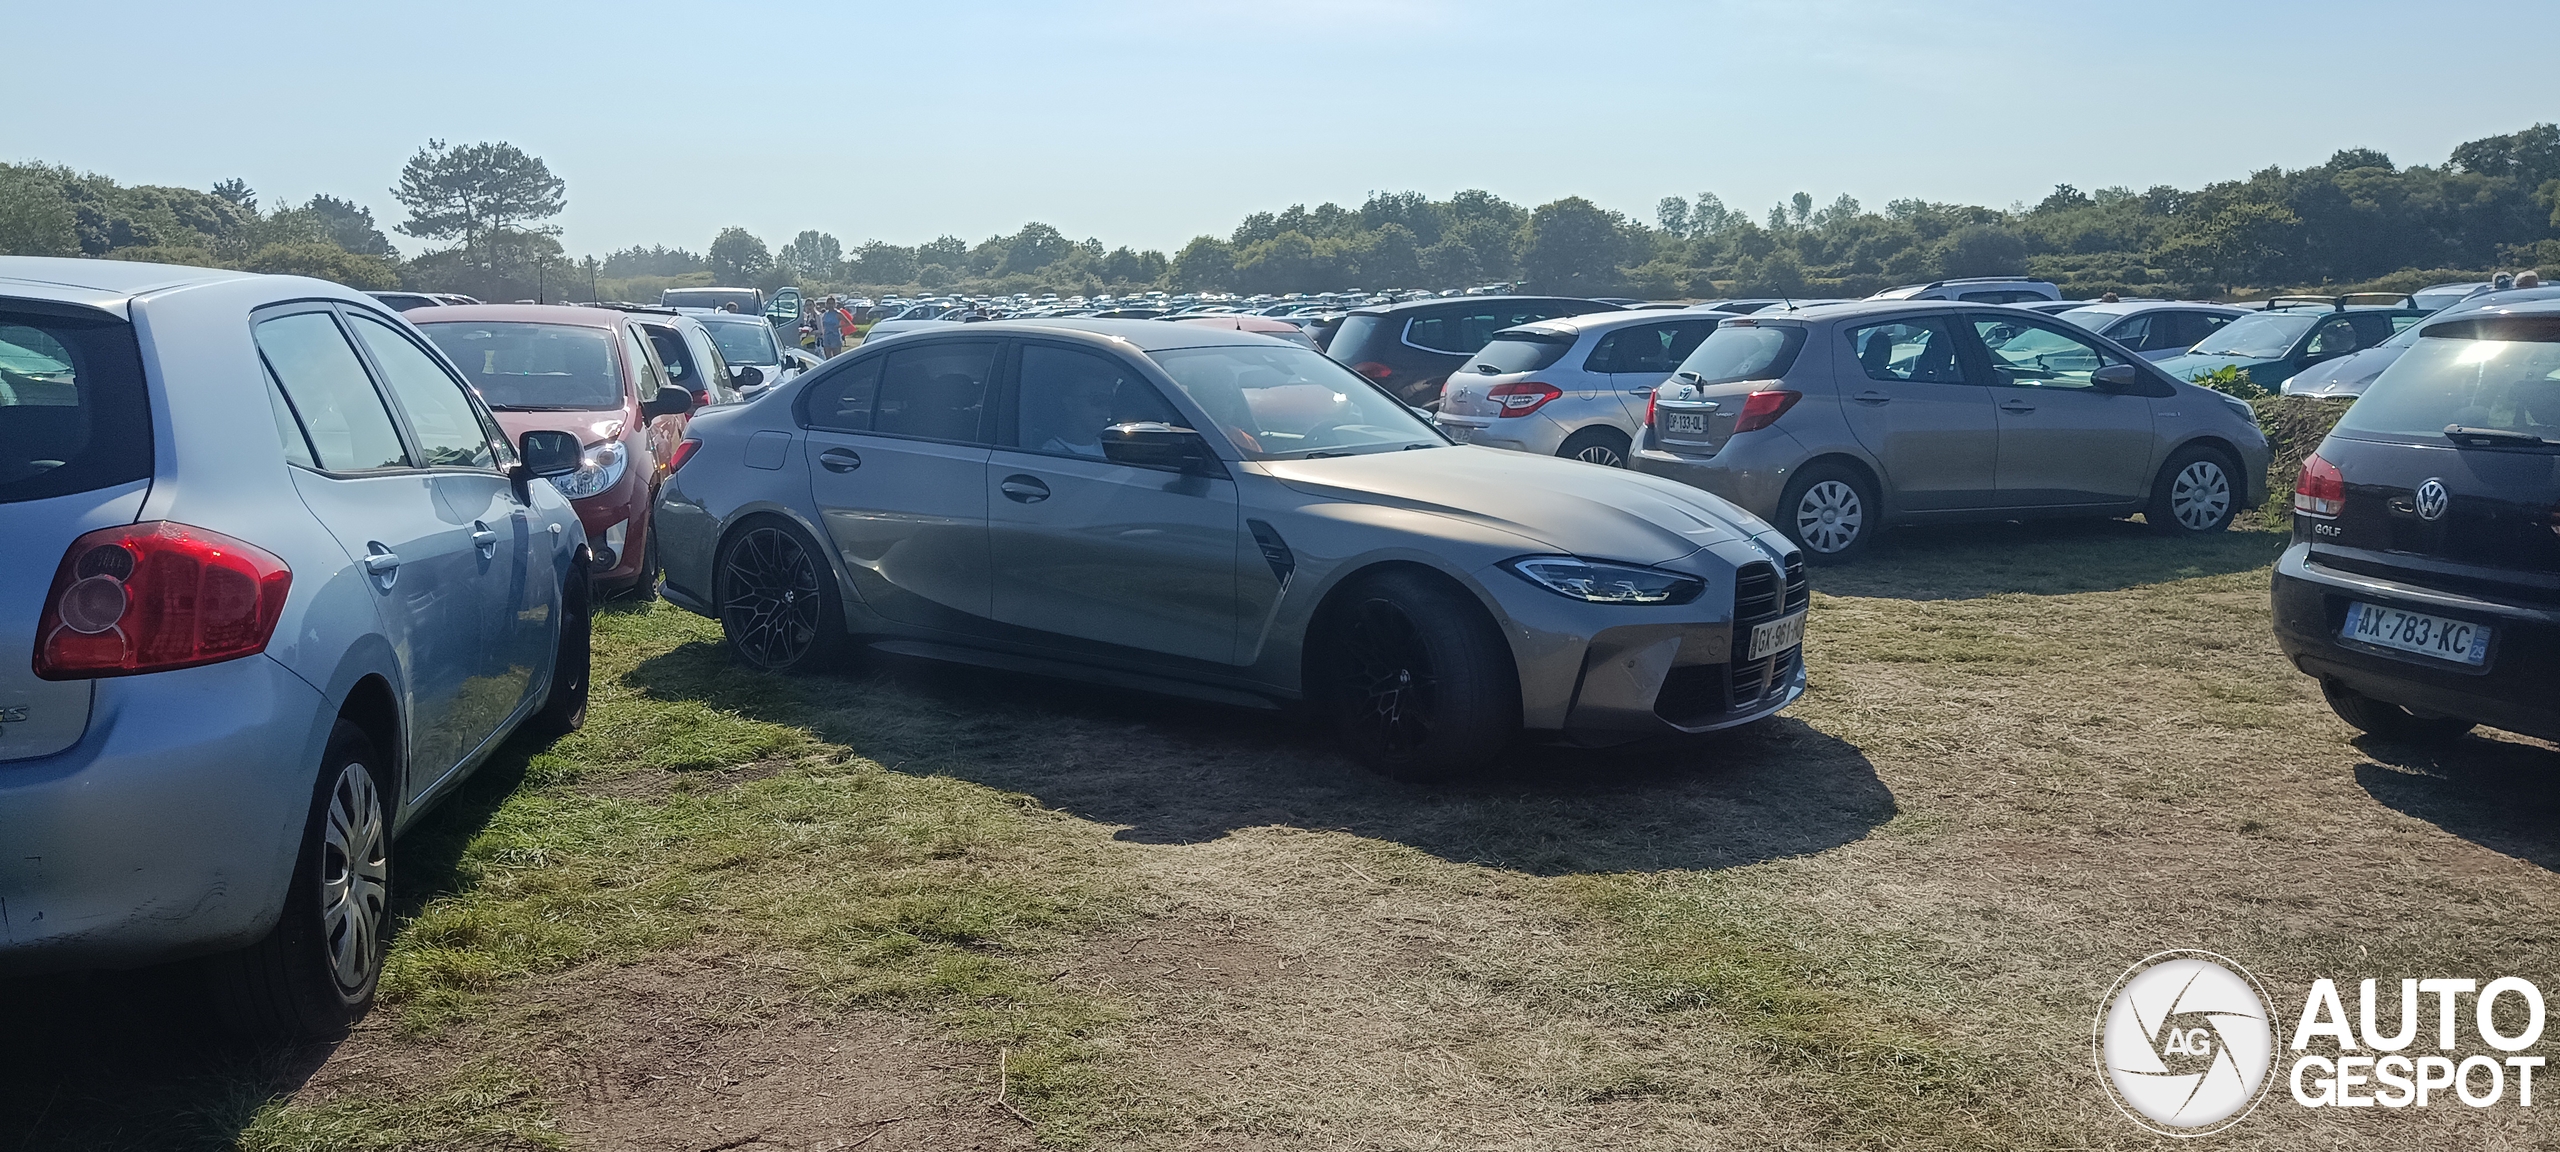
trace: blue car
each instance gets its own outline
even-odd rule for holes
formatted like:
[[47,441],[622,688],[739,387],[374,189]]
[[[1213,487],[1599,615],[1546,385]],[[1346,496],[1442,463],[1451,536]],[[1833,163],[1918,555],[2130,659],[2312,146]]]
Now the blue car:
[[2243,368],[2257,386],[2275,392],[2285,380],[2314,365],[2381,344],[2429,314],[2404,295],[2387,294],[2398,303],[2390,305],[2349,305],[2354,296],[2326,297],[2276,297],[2266,309],[2231,321],[2203,338],[2184,355],[2158,361],[2158,366],[2180,380],[2190,380],[2225,367]]
[[214,1005],[242,1031],[269,1036],[320,1036],[345,1028],[370,1004],[382,962],[394,839],[520,726],[566,731],[584,721],[589,600],[584,532],[548,478],[575,470],[579,445],[569,433],[533,432],[515,446],[431,343],[380,301],[320,280],[113,261],[0,257],[0,557],[0,973],[133,968],[200,955]]
[[[2284,395],[2329,398],[2351,398],[2359,395],[2410,346],[2418,340],[2422,327],[2412,324],[2381,344],[2322,362],[2283,380],[2280,390]],[[2435,319],[2490,307],[2560,297],[2560,286],[2513,289],[2493,293],[2482,291],[2458,298],[2429,317]],[[2430,302],[2429,295],[2424,290],[2415,297],[2422,306]]]

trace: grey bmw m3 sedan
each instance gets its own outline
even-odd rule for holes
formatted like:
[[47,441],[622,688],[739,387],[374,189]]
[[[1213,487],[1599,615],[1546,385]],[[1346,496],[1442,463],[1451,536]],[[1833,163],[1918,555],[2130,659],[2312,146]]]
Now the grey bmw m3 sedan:
[[1070,320],[974,324],[860,349],[749,404],[702,412],[675,455],[656,510],[668,600],[721,621],[733,654],[751,666],[787,673],[822,665],[852,646],[1267,708],[1303,702],[1367,765],[1408,777],[1444,776],[1487,761],[1522,736],[1593,746],[1742,725],[1775,713],[1801,695],[1807,590],[1795,544],[1722,498],[1670,481],[1566,460],[1451,444],[1418,412],[1323,355],[1264,336],[1142,321]]

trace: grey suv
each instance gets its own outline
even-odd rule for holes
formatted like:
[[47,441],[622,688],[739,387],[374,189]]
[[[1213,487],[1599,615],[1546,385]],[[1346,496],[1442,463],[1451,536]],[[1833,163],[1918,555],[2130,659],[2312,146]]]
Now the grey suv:
[[2171,533],[2220,532],[2238,509],[2263,502],[2268,448],[2246,403],[2176,379],[2120,345],[2062,321],[2021,309],[1947,302],[1870,301],[1781,316],[1764,314],[1726,319],[1655,392],[1632,468],[1705,488],[1776,524],[1816,563],[1852,559],[1886,524],[2142,514]]

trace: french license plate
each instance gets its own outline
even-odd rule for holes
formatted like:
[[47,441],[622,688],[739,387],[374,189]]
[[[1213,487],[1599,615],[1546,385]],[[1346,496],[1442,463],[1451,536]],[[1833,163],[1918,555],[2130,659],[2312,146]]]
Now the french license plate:
[[1673,434],[1705,435],[1707,429],[1707,413],[1700,412],[1692,413],[1671,412],[1664,413],[1666,433]]
[[2492,630],[2487,626],[2353,601],[2349,607],[2341,634],[2343,638],[2474,666],[2483,665]]
[[1800,612],[1787,617],[1755,625],[1751,631],[1747,660],[1757,661],[1801,644],[1808,613]]

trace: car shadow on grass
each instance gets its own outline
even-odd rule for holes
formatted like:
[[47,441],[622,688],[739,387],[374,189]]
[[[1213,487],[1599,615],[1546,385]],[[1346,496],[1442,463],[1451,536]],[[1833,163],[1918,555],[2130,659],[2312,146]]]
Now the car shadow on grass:
[[1828,595],[1916,600],[1968,599],[2010,593],[2044,595],[2119,590],[2147,584],[2248,571],[2270,565],[2287,544],[2287,533],[2235,526],[2231,530],[2206,537],[2165,537],[2139,521],[2070,519],[1900,528],[1879,537],[1873,551],[1849,565],[1813,568],[1812,587]]
[[[326,1062],[339,1044],[251,1045],[218,1028],[204,1002],[200,973],[183,963],[134,972],[89,971],[0,981],[0,1010],[7,1013],[0,1049],[0,1152],[41,1149],[232,1149],[264,1105],[293,1094]],[[404,922],[429,900],[466,887],[462,851],[523,780],[529,759],[547,748],[551,740],[519,733],[398,841],[394,924]],[[376,1012],[362,1027],[392,1028],[390,1016]]]
[[1121,840],[1171,844],[1206,842],[1245,828],[1279,826],[1343,832],[1403,844],[1441,858],[1542,874],[1724,868],[1814,853],[1861,839],[1898,812],[1892,796],[1857,748],[1788,716],[1706,737],[1601,750],[1528,747],[1478,776],[1425,786],[1369,773],[1338,752],[1328,734],[1296,713],[1255,711],[904,658],[868,654],[842,676],[784,678],[745,673],[716,644],[692,643],[641,663],[625,682],[662,699],[696,699],[755,718],[800,726],[896,771],[957,777],[1032,796],[1051,808],[1119,828]]
[[2473,735],[2440,747],[2418,747],[2362,736],[2355,743],[2370,759],[2355,768],[2357,782],[2380,803],[2481,846],[2552,871],[2560,871],[2560,750],[2523,740]]

